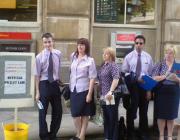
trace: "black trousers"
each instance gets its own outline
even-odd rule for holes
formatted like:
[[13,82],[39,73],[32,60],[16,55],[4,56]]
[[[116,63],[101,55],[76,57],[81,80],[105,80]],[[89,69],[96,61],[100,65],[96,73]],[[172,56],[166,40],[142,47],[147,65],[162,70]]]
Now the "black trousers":
[[[44,81],[40,81],[39,87],[40,93],[40,101],[41,101],[44,108],[44,109],[39,110],[39,135],[41,139],[51,136],[51,137],[55,137],[60,127],[62,116],[62,108],[61,99],[61,95],[58,83],[56,81],[51,83],[48,83],[50,82],[46,80]],[[46,120],[47,111],[49,103],[50,103],[52,108],[51,117],[50,132],[48,132],[48,128]]]
[[135,85],[131,86],[130,93],[130,95],[126,97],[124,97],[123,102],[125,107],[127,111],[126,113],[127,129],[127,135],[130,136],[134,135],[134,120],[135,120],[137,116],[137,111],[139,107],[139,128],[142,136],[143,135],[147,135],[148,133],[148,115],[147,117],[148,107],[149,102],[146,98],[146,91],[139,87],[138,84],[133,84]]
[[115,105],[102,105],[103,114],[104,124],[104,133],[105,139],[112,140],[119,140],[118,137],[118,108],[120,97],[116,97],[118,98],[115,98]]

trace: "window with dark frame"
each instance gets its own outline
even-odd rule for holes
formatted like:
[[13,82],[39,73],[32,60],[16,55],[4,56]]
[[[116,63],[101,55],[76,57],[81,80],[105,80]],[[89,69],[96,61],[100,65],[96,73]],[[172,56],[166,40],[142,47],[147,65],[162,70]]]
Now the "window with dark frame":
[[155,23],[155,0],[95,0],[94,9],[94,14],[95,12],[94,19],[95,23],[112,24],[128,24],[147,25],[154,25]]
[[2,20],[12,22],[36,22],[37,20],[37,0],[6,0],[6,2],[1,1],[0,4],[0,21]]

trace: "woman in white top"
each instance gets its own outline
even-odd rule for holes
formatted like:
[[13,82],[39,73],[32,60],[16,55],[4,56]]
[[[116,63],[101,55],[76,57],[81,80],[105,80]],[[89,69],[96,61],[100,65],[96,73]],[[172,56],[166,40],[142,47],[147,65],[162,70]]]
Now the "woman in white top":
[[93,90],[95,78],[97,77],[97,73],[95,63],[93,58],[89,56],[90,47],[89,42],[88,40],[84,38],[80,38],[77,42],[77,49],[75,53],[73,54],[72,59],[71,69],[70,80],[70,84],[71,94],[70,98],[71,108],[71,113],[73,118],[77,133],[75,137],[72,138],[72,140],[85,140],[85,135],[88,124],[89,116],[91,116],[95,114],[94,102],[93,97]]

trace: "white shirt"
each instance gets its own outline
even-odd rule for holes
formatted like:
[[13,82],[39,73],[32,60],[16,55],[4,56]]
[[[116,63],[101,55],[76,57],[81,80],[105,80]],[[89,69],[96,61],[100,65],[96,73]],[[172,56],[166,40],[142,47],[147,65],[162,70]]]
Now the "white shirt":
[[89,89],[89,85],[90,79],[95,79],[97,77],[97,73],[95,63],[93,58],[89,57],[86,55],[80,60],[76,57],[73,58],[71,66],[70,83],[70,88],[73,93],[73,91],[76,86],[76,91],[79,92],[85,91]]
[[[50,51],[45,48],[45,49],[36,56],[36,60],[35,64],[34,73],[35,76],[39,76],[40,77],[40,81],[47,80],[48,78],[48,71],[49,61]],[[61,52],[58,50],[54,49],[52,50],[53,66],[53,76],[54,80],[58,80],[60,79],[60,75],[61,61]]]
[[[137,60],[138,56],[138,52],[135,50],[131,52],[127,55],[126,56],[123,62],[122,69],[122,71],[126,73],[129,72],[134,72],[135,74],[136,70]],[[153,66],[153,62],[152,58],[147,52],[143,51],[141,53],[141,71],[140,78],[143,75],[150,75],[152,71]]]

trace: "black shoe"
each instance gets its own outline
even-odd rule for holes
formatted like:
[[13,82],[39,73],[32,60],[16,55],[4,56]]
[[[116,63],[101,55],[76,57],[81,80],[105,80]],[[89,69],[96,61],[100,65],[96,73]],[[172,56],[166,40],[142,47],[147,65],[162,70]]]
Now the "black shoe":
[[150,138],[148,136],[144,135],[142,135],[141,138],[141,140],[150,140]]
[[69,140],[80,140],[78,137],[74,136],[74,137]]
[[49,137],[44,137],[46,138],[41,138],[41,140],[50,140]]
[[135,136],[127,136],[127,140],[137,140]]
[[49,140],[57,140],[57,138],[55,134],[49,133]]
[[52,137],[48,140],[58,140],[58,138],[56,137]]

